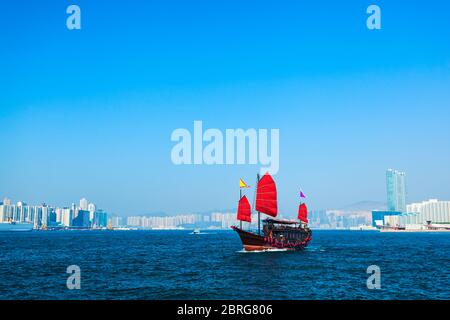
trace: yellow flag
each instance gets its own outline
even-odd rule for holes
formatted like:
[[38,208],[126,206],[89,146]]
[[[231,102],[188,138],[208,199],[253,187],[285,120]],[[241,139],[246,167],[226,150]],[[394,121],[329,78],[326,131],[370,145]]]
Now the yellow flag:
[[249,188],[249,186],[241,179],[240,178],[239,184],[240,188]]

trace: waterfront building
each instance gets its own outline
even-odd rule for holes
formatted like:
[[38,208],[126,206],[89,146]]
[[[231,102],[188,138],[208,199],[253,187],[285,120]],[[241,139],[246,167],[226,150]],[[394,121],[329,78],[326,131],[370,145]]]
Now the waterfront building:
[[46,226],[55,226],[57,225],[56,214],[56,209],[51,207],[48,207],[48,211],[47,222]]
[[68,227],[72,226],[73,218],[73,211],[71,208],[67,208],[67,207],[59,210],[59,214],[60,214],[58,222],[62,225],[66,227]]
[[102,228],[106,228],[108,224],[108,217],[107,213],[102,210],[99,209],[94,212],[93,221],[92,223],[93,227]]
[[85,210],[79,210],[77,215],[72,221],[72,225],[73,227],[88,228],[90,227],[89,211]]
[[385,219],[388,217],[394,216],[398,216],[402,214],[401,212],[397,211],[372,211],[372,226],[375,227],[378,225],[382,225],[386,224],[386,220],[393,221],[388,219],[390,219],[391,218]]
[[8,212],[8,205],[7,205],[3,202],[0,206],[0,223],[4,222],[8,222],[9,215]]
[[56,208],[55,211],[55,222],[56,224],[60,224],[61,223],[62,213],[62,208]]
[[47,205],[43,204],[42,207],[41,223],[40,226],[45,226],[45,227],[49,225],[50,209]]
[[385,225],[392,226],[401,226],[407,229],[420,229],[429,222],[433,224],[450,224],[450,201],[439,201],[436,199],[431,199],[420,203],[415,203],[408,205],[405,213],[390,217],[385,217]]
[[385,226],[389,226],[393,227],[400,226],[400,215],[393,215],[389,216],[385,216],[384,218],[384,222],[383,225]]
[[25,222],[29,222],[28,219],[29,208],[28,207],[25,202],[19,201],[16,206],[17,211],[15,213],[13,221]]
[[32,206],[34,207],[30,207],[30,220],[33,224],[33,227],[36,229],[41,227],[42,225],[42,206]]
[[388,211],[393,211],[406,212],[406,191],[405,178],[405,174],[406,173],[391,169],[388,169],[386,173],[387,202]]
[[430,199],[430,200],[417,203],[413,203],[407,206],[407,213],[416,216],[418,223],[425,223],[430,220],[433,223],[450,223],[450,201],[440,201],[436,199]]
[[118,216],[115,216],[111,218],[112,226],[115,227],[121,227],[123,225],[122,222],[122,217]]

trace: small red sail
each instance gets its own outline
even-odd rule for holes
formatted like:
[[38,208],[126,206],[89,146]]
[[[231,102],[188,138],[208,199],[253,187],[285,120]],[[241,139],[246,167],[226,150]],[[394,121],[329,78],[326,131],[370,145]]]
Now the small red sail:
[[277,194],[276,185],[272,177],[267,173],[261,179],[258,183],[257,187],[256,198],[256,205],[255,207],[257,211],[264,213],[273,217],[277,217]]
[[251,222],[251,207],[249,202],[246,196],[244,195],[239,201],[238,206],[237,219],[241,221]]
[[298,211],[298,219],[305,223],[308,223],[307,212],[307,208],[306,204],[302,203],[303,204],[300,204]]

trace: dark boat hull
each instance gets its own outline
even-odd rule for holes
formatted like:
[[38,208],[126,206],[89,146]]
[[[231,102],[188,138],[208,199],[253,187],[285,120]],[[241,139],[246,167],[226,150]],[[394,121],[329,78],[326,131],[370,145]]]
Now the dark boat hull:
[[[277,249],[292,250],[300,250],[304,249],[312,238],[311,230],[295,230],[297,234],[296,239],[292,239],[286,238],[282,240],[272,237],[260,235],[251,232],[245,231],[237,227],[233,226],[232,229],[237,232],[246,251],[260,251]],[[291,234],[294,229],[291,229]]]

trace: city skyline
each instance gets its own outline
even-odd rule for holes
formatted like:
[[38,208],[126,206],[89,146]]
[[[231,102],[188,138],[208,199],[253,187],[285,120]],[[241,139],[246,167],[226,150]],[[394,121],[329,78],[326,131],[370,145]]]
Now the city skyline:
[[[188,228],[227,229],[238,224],[236,210],[211,210],[207,213],[191,212],[185,211],[181,214],[164,214],[160,213],[150,215],[142,213],[138,215],[111,215],[108,219],[108,214],[84,197],[79,200],[79,205],[65,206],[61,208],[46,205],[43,201],[42,205],[31,206],[20,200],[15,206],[7,197],[0,204],[0,222],[8,222],[33,223],[35,229],[58,228],[105,228],[108,223],[108,228],[135,227],[141,229],[183,229]],[[394,226],[418,229],[425,228],[423,224],[428,221],[440,223],[447,222],[450,211],[450,201],[441,201],[433,199],[407,204],[407,193],[405,179],[406,173],[395,169],[387,169],[385,174],[386,200],[385,204],[364,201],[342,209],[320,209],[310,210],[310,228],[331,229],[373,228],[382,224],[387,228]],[[247,228],[257,228],[258,214],[253,209],[251,223],[247,224]],[[247,188],[251,187],[240,179],[241,196],[243,187]],[[292,218],[291,216],[281,213],[279,218]],[[300,194],[306,199],[305,194]]]
[[279,129],[279,169],[276,177],[281,212],[296,215],[300,187],[307,195],[312,208],[340,207],[361,200],[382,200],[386,194],[383,174],[388,167],[399,168],[408,173],[408,197],[411,202],[432,198],[450,199],[450,151],[445,147],[450,139],[449,120],[450,82],[449,3],[440,3],[440,11],[431,6],[406,6],[400,2],[381,2],[383,26],[380,30],[367,30],[367,4],[359,1],[301,3],[297,1],[284,1],[282,6],[266,0],[255,5],[238,1],[215,2],[133,3],[120,1],[108,6],[100,2],[82,2],[82,30],[68,30],[66,26],[66,4],[43,0],[30,4],[19,0],[5,4],[0,21],[0,33],[8,49],[0,51],[1,74],[0,119],[2,123],[0,161],[0,192],[5,196],[38,204],[42,199],[59,205],[72,202],[74,195],[88,196],[110,211],[136,213],[142,210],[173,213],[236,207],[237,183],[241,177],[253,186],[261,166],[251,164],[215,166],[202,165],[176,166],[171,160],[171,133],[180,128],[193,129],[194,121],[202,121],[204,129]]
[[[71,208],[77,205],[74,201],[69,204],[57,204],[51,203],[44,201],[39,201],[36,203],[30,203],[22,199],[18,200],[14,200],[9,197],[0,197],[0,204],[5,204],[5,200],[8,204],[19,205],[40,206],[44,206],[62,208]],[[187,211],[173,212],[157,211],[153,210],[147,210],[143,209],[136,212],[111,212],[112,215],[121,217],[136,216],[174,216],[182,214],[187,213]],[[386,206],[386,201],[379,201],[363,200],[361,201],[353,202],[340,207],[336,206],[331,207],[327,208],[317,208],[312,210],[344,210],[350,207],[362,205],[365,207],[369,205],[373,205],[377,207]],[[212,208],[208,210],[200,211],[193,211],[189,213],[196,214],[206,214],[214,212],[228,212],[237,210],[237,205],[233,208],[234,207],[226,208]],[[97,206],[93,203],[89,203],[87,211],[95,211]],[[92,205],[95,207],[92,210],[88,208]],[[81,206],[78,205],[77,207],[83,210]],[[80,202],[82,199],[86,199],[81,197]],[[288,213],[287,217],[291,216]]]
[[[313,207],[313,211],[322,211],[326,210],[333,211],[347,211],[351,212],[360,210],[361,211],[379,210],[382,206],[389,211],[406,213],[406,209],[410,204],[414,204],[413,200],[408,203],[405,179],[406,173],[395,169],[387,169],[385,174],[386,200],[382,201],[364,200],[355,202],[341,206],[333,206],[326,208],[319,208]],[[188,211],[184,210],[179,212],[169,212],[152,210],[143,208],[137,212],[124,211],[119,213],[115,212],[111,215],[118,217],[143,216],[163,217],[167,216],[172,217],[182,215],[187,213],[192,214],[203,214],[207,213],[237,211],[237,204],[236,207],[222,208],[211,208],[207,210]],[[96,205],[88,200],[83,196],[79,201],[78,208],[92,212],[96,210]],[[286,213],[282,214],[287,218],[291,218],[293,214]],[[366,208],[357,210],[351,207],[362,206]],[[45,206],[47,205],[45,201],[40,201],[39,203]],[[12,202],[6,196],[3,201]],[[73,201],[70,207],[76,207]],[[17,200],[18,204],[25,201]],[[61,207],[68,208],[69,206],[62,205]],[[414,200],[416,201],[424,201],[422,197],[421,200]],[[248,195],[252,200],[252,195]],[[247,188],[252,189],[248,185]]]
[[96,207],[95,203],[88,202],[86,198],[81,198],[78,207],[74,202],[70,205],[60,206],[47,205],[44,201],[39,204],[29,204],[23,201],[12,202],[11,199],[4,198],[0,203],[0,223],[21,223],[32,224],[34,229],[38,229],[45,230],[49,228],[98,228],[106,228],[109,220],[115,217],[108,217],[108,213],[101,209]]

